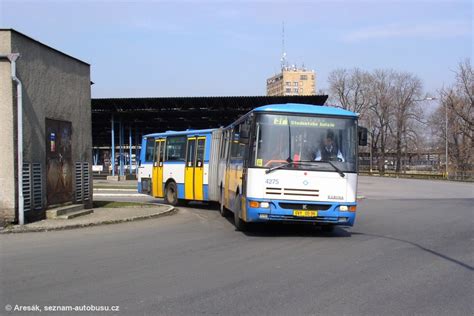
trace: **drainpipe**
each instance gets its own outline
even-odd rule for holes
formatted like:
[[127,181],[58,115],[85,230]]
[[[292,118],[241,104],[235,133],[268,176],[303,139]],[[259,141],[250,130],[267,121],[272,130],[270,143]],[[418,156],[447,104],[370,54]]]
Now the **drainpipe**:
[[23,184],[22,177],[23,179],[23,174],[22,170],[23,166],[23,131],[22,108],[22,83],[16,75],[16,60],[20,57],[20,53],[12,53],[10,54],[0,54],[0,59],[5,58],[9,60],[11,64],[11,76],[12,80],[16,83],[17,89],[16,88],[17,96],[17,132],[18,168],[18,204],[19,224],[24,226],[24,209]]

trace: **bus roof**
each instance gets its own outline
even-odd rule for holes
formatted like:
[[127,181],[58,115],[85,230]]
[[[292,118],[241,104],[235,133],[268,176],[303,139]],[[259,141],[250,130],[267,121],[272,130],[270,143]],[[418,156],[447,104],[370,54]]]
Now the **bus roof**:
[[169,131],[158,133],[154,133],[145,135],[142,137],[151,137],[162,136],[179,135],[198,134],[205,134],[213,132],[213,131],[217,129],[203,129],[199,130],[189,129],[190,130],[180,131]]
[[358,117],[358,114],[354,113],[354,112],[339,108],[319,105],[314,105],[291,103],[285,104],[278,104],[268,105],[256,108],[252,111],[259,112],[278,112],[299,113],[303,113],[321,115],[349,116],[354,117]]

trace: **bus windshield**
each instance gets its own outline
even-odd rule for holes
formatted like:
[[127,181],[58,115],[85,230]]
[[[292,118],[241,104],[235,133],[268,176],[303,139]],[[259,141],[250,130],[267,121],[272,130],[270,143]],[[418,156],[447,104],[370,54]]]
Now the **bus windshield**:
[[251,167],[272,168],[282,165],[284,169],[293,169],[291,168],[336,172],[334,166],[345,172],[357,172],[357,121],[353,118],[341,118],[314,116],[307,116],[272,114],[261,114],[256,117],[256,123],[251,162]]

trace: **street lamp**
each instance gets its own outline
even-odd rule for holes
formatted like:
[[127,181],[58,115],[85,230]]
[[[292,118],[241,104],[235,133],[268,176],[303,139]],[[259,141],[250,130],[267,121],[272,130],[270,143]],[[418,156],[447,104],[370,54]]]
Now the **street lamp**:
[[[434,97],[430,97],[426,96],[425,98],[421,99],[416,99],[412,101],[416,102],[429,101],[434,101],[438,99]],[[407,147],[407,145],[406,134],[405,135],[405,143]],[[447,155],[447,140],[446,142],[446,157]],[[447,133],[446,131],[446,135],[447,137]],[[447,122],[446,125],[447,127]],[[447,171],[447,166],[446,169]],[[405,132],[406,133],[406,130]],[[405,153],[406,155],[406,152]]]
[[[448,177],[448,165],[449,161],[448,154],[448,111],[447,102],[445,105],[445,174],[447,179]],[[425,99],[421,100],[414,100],[417,101],[422,101],[426,100],[428,101],[437,100],[437,98],[431,97],[426,97]]]
[[448,110],[447,103],[446,101],[445,108],[445,155],[446,165],[445,167],[446,179],[450,179],[448,177]]

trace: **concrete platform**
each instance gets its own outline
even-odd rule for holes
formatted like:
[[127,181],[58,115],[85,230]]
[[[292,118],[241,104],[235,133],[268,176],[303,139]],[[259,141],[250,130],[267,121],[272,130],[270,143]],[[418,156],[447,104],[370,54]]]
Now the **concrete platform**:
[[113,224],[146,219],[174,214],[176,210],[174,207],[162,204],[153,204],[145,204],[141,207],[107,208],[99,208],[91,209],[92,213],[84,216],[68,219],[48,219],[28,224],[22,226],[18,225],[10,226],[0,230],[0,234],[5,233],[39,232],[47,231],[71,229],[109,224]]
[[71,204],[73,205],[69,205],[50,209],[46,211],[46,215],[47,219],[54,219],[59,218],[66,219],[70,218],[68,216],[72,214],[76,214],[72,217],[77,217],[82,215],[86,215],[94,211],[92,210],[84,210],[84,205],[82,204]]

